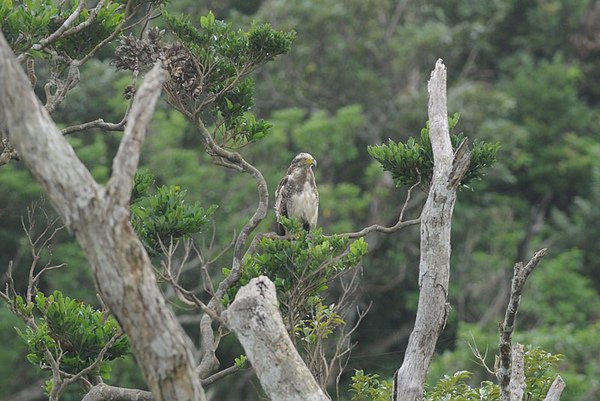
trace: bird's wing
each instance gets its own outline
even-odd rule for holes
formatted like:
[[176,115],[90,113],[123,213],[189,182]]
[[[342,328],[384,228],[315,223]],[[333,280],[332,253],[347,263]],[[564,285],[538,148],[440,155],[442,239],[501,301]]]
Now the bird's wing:
[[288,217],[287,212],[287,203],[284,198],[287,198],[287,185],[290,177],[286,175],[280,182],[276,190],[275,195],[275,207],[274,205],[277,220],[278,222],[281,216]]

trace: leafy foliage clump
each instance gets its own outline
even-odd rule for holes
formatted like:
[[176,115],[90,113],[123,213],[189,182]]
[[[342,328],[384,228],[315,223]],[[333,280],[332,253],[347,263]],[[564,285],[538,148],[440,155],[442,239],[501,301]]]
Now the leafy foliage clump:
[[[51,0],[32,0],[22,1],[2,0],[0,4],[0,24],[3,33],[15,52],[29,51],[33,45],[48,37],[59,28],[79,6],[79,1],[72,1],[62,6]],[[87,53],[114,32],[125,16],[123,5],[118,2],[107,1],[98,11],[90,24],[71,34],[63,36],[51,45],[52,49],[71,58],[76,58]],[[84,7],[76,19],[71,23],[70,28],[75,27],[89,19],[93,11]],[[41,57],[44,53],[34,50],[30,54]]]
[[227,147],[236,147],[262,139],[272,126],[265,121],[254,117],[250,112],[253,105],[254,83],[247,76],[265,63],[289,51],[295,33],[274,30],[269,24],[253,24],[249,30],[235,30],[232,25],[216,19],[212,13],[200,18],[200,27],[194,26],[186,16],[176,16],[164,11],[163,16],[168,30],[177,40],[171,44],[163,40],[166,32],[157,29],[149,30],[146,38],[139,39],[131,35],[122,39],[116,51],[114,63],[118,68],[136,71],[148,70],[157,60],[161,60],[170,77],[164,88],[171,104],[194,122],[199,118],[215,123],[215,139],[219,136],[220,145]]
[[352,394],[352,401],[387,401],[392,399],[392,392],[393,388],[391,380],[380,379],[378,374],[365,374],[363,370],[356,370],[354,375],[351,380],[350,391]]
[[544,400],[552,383],[555,378],[555,369],[558,363],[563,357],[559,354],[552,354],[538,347],[530,348],[525,352],[524,358],[525,362],[526,393],[526,399],[534,401],[539,400]]
[[296,336],[300,338],[306,345],[310,346],[328,338],[336,328],[344,324],[345,322],[337,310],[338,309],[335,304],[325,305],[320,302],[314,306],[312,313],[307,318],[300,321],[299,323],[294,329]]
[[[500,390],[498,385],[490,381],[483,381],[479,387],[472,387],[466,381],[471,377],[471,373],[467,371],[459,371],[451,376],[446,375],[435,384],[432,388],[427,390],[424,397],[425,401],[443,401],[450,400],[473,401],[478,401],[482,400],[493,401],[500,399]],[[531,401],[539,401],[544,400],[549,389],[555,377],[555,367],[562,357],[561,355],[554,355],[549,353],[538,347],[528,347],[524,355],[525,369],[525,380],[526,386],[524,399]]]
[[[245,258],[240,279],[237,284],[228,291],[223,301],[226,305],[232,302],[239,288],[249,283],[251,279],[263,275],[269,277],[275,284],[283,315],[287,320],[290,331],[321,302],[321,295],[328,287],[329,282],[343,272],[358,265],[367,251],[367,244],[362,238],[353,242],[346,237],[337,235],[325,236],[320,229],[309,232],[303,230],[300,221],[284,219],[282,223],[291,235],[291,239],[263,238],[260,242],[255,253]],[[224,273],[228,276],[229,270],[224,268]],[[317,329],[314,327],[308,331]]]
[[99,374],[105,379],[109,377],[111,367],[105,362],[129,355],[130,349],[127,337],[121,334],[121,330],[117,322],[114,318],[79,301],[65,296],[59,291],[55,291],[52,295],[47,296],[40,292],[36,294],[33,302],[25,302],[21,296],[16,296],[15,305],[19,313],[30,318],[35,323],[30,325],[23,331],[17,329],[20,336],[26,343],[29,353],[27,357],[30,362],[47,369],[51,364],[46,353],[48,351],[55,360],[60,362],[60,369],[67,373],[76,374],[94,363],[102,350],[106,348],[103,359],[90,374]]
[[148,170],[142,170],[136,174],[133,189],[131,211],[131,219],[133,227],[145,246],[150,255],[159,255],[162,251],[162,245],[167,246],[172,241],[199,233],[209,221],[217,206],[213,205],[205,210],[198,202],[190,203],[185,201],[186,191],[175,185],[158,187],[155,194],[150,194],[150,190],[154,182],[154,177]]
[[[429,136],[429,121],[421,131],[419,143],[411,136],[406,144],[397,143],[390,139],[387,145],[368,146],[368,153],[381,164],[384,170],[391,172],[398,186],[406,185],[411,186],[419,183],[426,188],[431,181],[433,173],[433,153]],[[470,165],[460,184],[461,187],[467,187],[473,181],[482,179],[484,175],[484,170],[495,162],[497,152],[500,146],[498,143],[490,144],[475,139],[471,150]],[[451,135],[452,150],[456,151],[466,137],[462,133]],[[459,119],[459,114],[455,113],[449,120],[449,126],[451,130],[455,127]]]
[[466,381],[473,375],[467,371],[458,371],[451,375],[446,375],[441,379],[436,384],[432,389],[426,391],[426,396],[423,398],[427,401],[434,401],[457,400],[465,401],[498,400],[500,396],[499,385],[489,381],[482,382],[479,388],[472,388]]
[[[425,388],[424,401],[446,401],[450,400],[461,401],[495,401],[500,399],[500,390],[498,385],[490,381],[483,381],[477,388],[467,384],[472,375],[470,371],[458,371],[451,375],[446,375],[442,378],[431,388]],[[539,348],[529,347],[524,355],[526,388],[524,398],[530,401],[540,401],[544,399],[555,377],[555,368],[561,357],[560,355],[553,355]],[[392,396],[392,384],[390,380],[381,380],[377,374],[366,374],[361,370],[357,370],[352,378],[350,389],[353,401],[389,400]]]

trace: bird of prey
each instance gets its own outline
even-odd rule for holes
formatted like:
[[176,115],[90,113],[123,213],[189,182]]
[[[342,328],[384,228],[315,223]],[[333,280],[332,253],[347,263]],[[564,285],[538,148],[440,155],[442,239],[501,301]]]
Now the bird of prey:
[[315,228],[317,223],[318,213],[319,196],[312,167],[317,165],[317,162],[312,155],[305,153],[299,153],[292,161],[287,173],[280,182],[275,194],[275,211],[277,222],[277,226],[276,230],[278,235],[285,235],[285,229],[280,223],[281,217],[292,218],[298,219],[302,224],[304,229],[308,231]]

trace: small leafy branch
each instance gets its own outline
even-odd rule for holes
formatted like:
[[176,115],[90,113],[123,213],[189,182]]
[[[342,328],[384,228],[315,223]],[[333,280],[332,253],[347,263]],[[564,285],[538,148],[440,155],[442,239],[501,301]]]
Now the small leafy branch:
[[365,374],[363,370],[356,370],[351,383],[349,392],[352,394],[352,401],[387,401],[392,399],[392,381],[388,380],[380,379],[378,374]]
[[[110,375],[110,367],[106,362],[129,354],[130,350],[129,344],[115,319],[105,313],[79,301],[65,296],[59,291],[55,291],[52,295],[47,296],[40,291],[36,294],[33,302],[27,302],[20,296],[16,297],[14,305],[20,315],[30,321],[25,331],[17,330],[21,338],[26,342],[29,352],[27,357],[30,362],[44,369],[50,369],[52,361],[60,361],[61,370],[70,375],[75,375],[85,370],[89,370],[89,375],[98,375],[106,380]],[[104,356],[98,360],[99,354]]]
[[[473,375],[467,371],[459,371],[451,376],[446,375],[431,388],[427,390],[424,399],[428,401],[441,401],[451,399],[459,399],[467,401],[478,401],[483,399],[491,401],[501,400],[501,391],[499,385],[490,381],[483,381],[479,387],[472,387],[466,381]],[[531,401],[540,401],[544,400],[556,375],[556,367],[562,356],[549,353],[538,347],[528,347],[524,354],[525,384],[524,399]]]
[[83,1],[60,2],[61,4],[51,0],[32,0],[24,1],[2,0],[0,4],[0,20],[3,33],[16,53],[25,52],[34,57],[39,58],[47,57],[43,49],[75,59],[90,52],[105,39],[115,32],[125,17],[125,11],[123,5],[117,2],[109,2],[101,1],[94,9],[86,9]]
[[[411,187],[419,182],[425,189],[429,186],[433,172],[433,153],[429,136],[429,122],[426,122],[426,126],[421,130],[420,137],[418,141],[411,137],[405,144],[396,142],[390,139],[386,145],[368,146],[368,153],[382,165],[383,169],[392,173],[393,178],[398,186],[405,185]],[[483,178],[485,168],[489,167],[495,162],[497,152],[501,146],[497,143],[491,143],[475,140],[470,153],[470,165],[459,186],[467,188],[472,182]],[[463,133],[451,134],[452,149],[456,152],[466,139]],[[450,130],[454,129],[459,120],[459,113],[455,113],[449,120]]]
[[136,172],[132,193],[131,218],[133,227],[145,246],[148,253],[155,256],[162,253],[163,247],[181,238],[188,238],[192,235],[201,232],[216,209],[217,205],[212,205],[205,210],[198,202],[190,203],[185,201],[186,191],[175,185],[157,187],[155,193],[151,195],[150,191],[154,183],[154,176],[147,169]]

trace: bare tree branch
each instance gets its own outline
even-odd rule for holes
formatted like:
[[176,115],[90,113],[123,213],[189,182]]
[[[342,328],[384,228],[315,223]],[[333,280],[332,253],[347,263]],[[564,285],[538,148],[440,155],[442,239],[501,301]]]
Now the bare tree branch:
[[405,212],[411,198],[412,191],[420,185],[421,181],[419,179],[418,182],[412,185],[408,190],[406,198],[404,203],[401,208],[397,223],[391,227],[387,227],[376,224],[367,227],[357,232],[350,233],[346,234],[351,239],[363,237],[372,232],[392,233],[397,231],[405,227],[415,225],[421,222],[420,218],[414,219],[413,220],[403,221]]
[[62,135],[67,135],[93,128],[99,128],[108,131],[121,131],[125,126],[127,119],[127,114],[120,122],[116,123],[112,123],[106,122],[101,118],[88,122],[68,127],[61,130]]
[[514,265],[514,269],[510,297],[510,299],[506,309],[504,321],[499,326],[500,335],[499,348],[500,353],[497,374],[501,391],[501,401],[511,401],[510,392],[511,371],[512,343],[512,335],[514,331],[516,318],[523,289],[528,277],[539,262],[548,252],[545,248],[535,253],[531,260],[524,266],[520,261]]
[[233,365],[220,371],[210,376],[205,379],[202,379],[202,384],[206,386],[207,385],[211,384],[225,377],[238,372],[240,371],[240,369],[237,365]]
[[[207,306],[210,310],[218,310],[221,305],[221,301],[226,291],[240,278],[243,255],[247,252],[246,245],[249,236],[266,216],[268,208],[268,190],[266,182],[261,172],[255,167],[244,159],[239,153],[229,151],[217,145],[201,119],[197,118],[195,122],[198,127],[207,147],[207,152],[217,160],[222,159],[228,164],[238,166],[240,170],[249,174],[255,179],[258,195],[258,204],[253,215],[243,227],[235,241],[232,268],[228,277],[221,281],[213,296]],[[218,367],[218,361],[215,355],[216,346],[212,326],[212,320],[210,316],[204,315],[200,325],[202,337],[201,350],[201,362],[198,369],[202,378]]]
[[64,34],[78,17],[81,13],[85,6],[85,0],[80,0],[78,6],[73,12],[63,23],[59,28],[46,38],[41,39],[39,43],[32,46],[31,50],[41,50],[55,41],[62,37],[66,36]]

